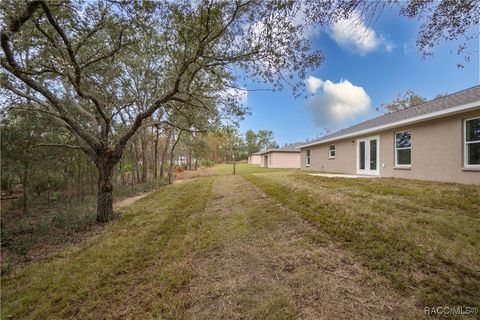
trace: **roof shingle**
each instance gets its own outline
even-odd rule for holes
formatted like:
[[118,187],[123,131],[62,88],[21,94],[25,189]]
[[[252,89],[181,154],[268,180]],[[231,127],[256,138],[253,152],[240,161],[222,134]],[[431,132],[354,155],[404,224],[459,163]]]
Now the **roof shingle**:
[[300,150],[301,149],[297,148],[305,144],[307,142],[297,142],[295,143],[289,144],[283,147],[274,149],[269,149],[255,153],[258,154],[265,154],[271,152],[300,152]]
[[458,106],[479,101],[480,97],[480,85],[470,88],[442,97],[395,112],[386,114],[360,123],[355,125],[324,136],[318,139],[305,143],[304,146],[318,144],[324,141],[351,134],[364,130],[395,123],[396,122],[444,110]]

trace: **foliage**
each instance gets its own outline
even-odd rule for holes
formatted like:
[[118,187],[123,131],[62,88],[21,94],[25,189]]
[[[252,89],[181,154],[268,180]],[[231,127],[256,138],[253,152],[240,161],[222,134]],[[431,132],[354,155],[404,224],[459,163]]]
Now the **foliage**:
[[260,130],[256,133],[252,130],[248,130],[245,134],[245,138],[246,150],[249,155],[256,152],[272,148],[277,148],[279,147],[274,138],[274,133],[270,130]]
[[[68,197],[60,193],[56,193],[52,196],[35,197],[31,199],[30,210],[25,214],[21,213],[21,204],[17,202],[2,201],[1,237],[2,241],[2,272],[9,272],[17,264],[40,259],[50,255],[65,245],[77,242],[88,234],[95,225],[95,198],[92,194],[81,197],[77,195],[72,195]],[[118,186],[115,190],[114,196],[117,201],[136,194],[154,190],[160,186],[166,184],[166,180],[151,182],[129,186]]]
[[201,165],[205,167],[213,167],[215,164],[216,163],[210,160],[206,159],[204,160],[202,160]]
[[408,90],[403,93],[399,93],[396,99],[389,103],[382,104],[382,109],[384,109],[386,113],[391,113],[408,108],[409,108],[427,101],[428,100],[416,94],[412,90]]
[[264,150],[272,148],[278,148],[279,146],[276,142],[274,138],[273,132],[270,130],[259,130],[257,134],[258,145],[260,150]]

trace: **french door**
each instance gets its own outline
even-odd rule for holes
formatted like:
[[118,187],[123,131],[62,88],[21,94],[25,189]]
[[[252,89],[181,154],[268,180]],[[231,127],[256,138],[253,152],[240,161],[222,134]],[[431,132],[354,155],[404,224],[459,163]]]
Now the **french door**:
[[357,174],[374,175],[379,175],[379,136],[370,137],[357,140],[356,147],[356,160]]

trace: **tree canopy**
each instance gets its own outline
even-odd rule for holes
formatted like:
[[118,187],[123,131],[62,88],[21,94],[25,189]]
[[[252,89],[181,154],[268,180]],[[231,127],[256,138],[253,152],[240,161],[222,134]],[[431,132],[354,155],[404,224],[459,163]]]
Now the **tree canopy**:
[[301,84],[288,81],[294,77],[304,78],[306,68],[317,67],[323,58],[319,52],[311,50],[308,42],[303,36],[301,26],[295,25],[294,20],[299,5],[289,1],[182,1],[178,2],[164,1],[149,2],[137,1],[54,2],[40,1],[23,2],[5,1],[1,4],[2,16],[1,47],[2,85],[2,92],[8,94],[10,107],[29,100],[32,111],[50,115],[53,124],[67,130],[72,143],[83,151],[96,166],[99,174],[98,221],[107,222],[112,212],[111,180],[113,169],[120,159],[127,143],[138,131],[155,123],[180,124],[171,117],[196,120],[186,123],[182,130],[192,130],[203,114],[202,125],[214,122],[220,114],[242,116],[246,111],[230,89],[239,89],[242,76],[269,83],[275,88],[280,88],[286,83],[290,83],[295,91]]

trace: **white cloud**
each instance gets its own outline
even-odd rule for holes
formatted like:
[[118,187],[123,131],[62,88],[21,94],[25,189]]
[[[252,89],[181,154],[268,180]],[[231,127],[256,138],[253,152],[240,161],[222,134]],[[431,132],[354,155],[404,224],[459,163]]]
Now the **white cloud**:
[[359,53],[360,55],[364,55],[379,48],[383,48],[386,52],[391,52],[396,46],[393,42],[387,39],[382,35],[378,35],[373,29],[365,25],[360,15],[356,11],[347,19],[342,19],[332,24],[330,28],[330,36],[341,46],[349,50]]
[[314,94],[319,90],[322,85],[323,81],[320,79],[313,76],[309,76],[308,78],[304,80],[305,86],[306,84],[307,89],[310,93]]
[[319,79],[322,83],[322,94],[313,96],[307,100],[307,110],[313,114],[315,123],[319,126],[323,127],[332,128],[367,112],[371,104],[371,99],[362,87],[354,85],[346,79],[336,83],[329,80],[323,81]]
[[385,49],[388,53],[392,52],[396,47],[396,44],[388,40],[385,40]]

